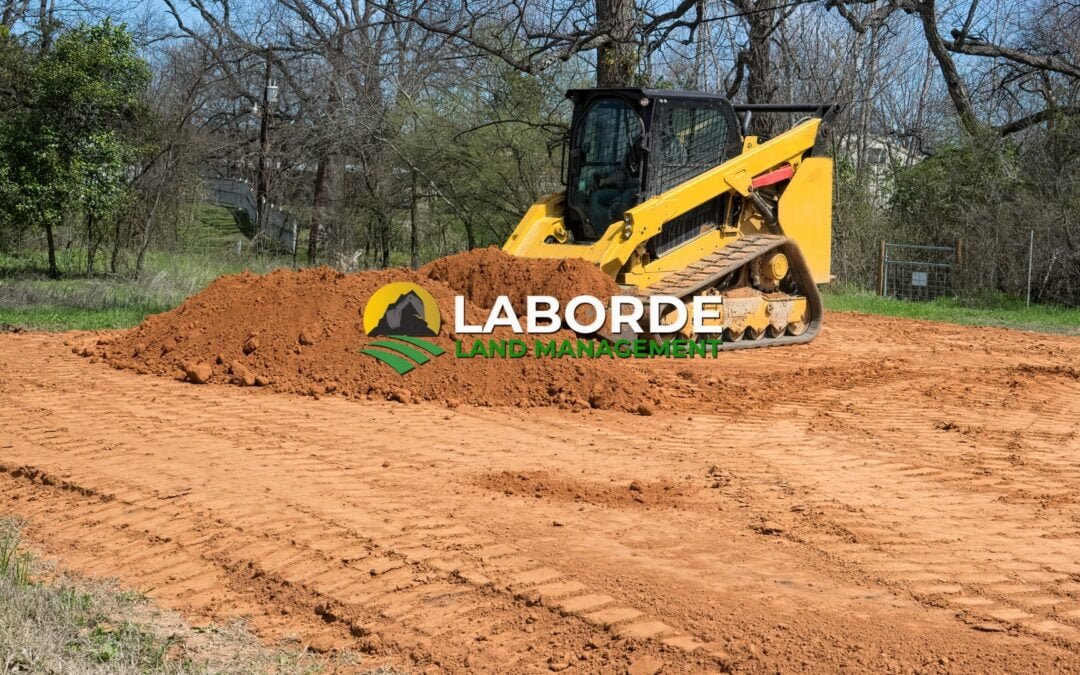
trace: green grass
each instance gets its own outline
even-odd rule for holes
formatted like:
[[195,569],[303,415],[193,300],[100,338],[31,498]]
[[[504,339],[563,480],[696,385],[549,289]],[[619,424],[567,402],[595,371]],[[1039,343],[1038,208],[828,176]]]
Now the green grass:
[[1069,308],[1050,305],[1026,305],[1023,299],[1001,294],[989,294],[967,298],[941,298],[930,301],[916,302],[883,297],[863,291],[841,287],[826,289],[823,296],[826,309],[833,311],[853,311],[913,319],[938,321],[968,325],[1005,327],[1026,330],[1080,335],[1080,308]]
[[[23,523],[9,518],[0,518],[0,672],[141,674],[148,673],[315,673],[344,668],[355,671],[359,657],[348,651],[333,657],[319,658],[301,649],[297,642],[274,647],[263,646],[241,623],[195,629],[183,623],[179,616],[156,607],[145,595],[120,589],[116,583],[95,581],[57,573],[41,560],[23,550],[20,535]],[[393,673],[384,667],[368,673]]]
[[234,215],[226,208],[208,204],[199,204],[195,210],[195,217],[191,233],[195,240],[209,246],[216,246],[220,248],[226,248],[237,241],[243,241],[245,247],[250,239],[250,232],[251,224],[246,222],[246,217],[244,225],[247,231],[241,230]]
[[165,310],[112,308],[102,309],[90,309],[51,305],[31,308],[0,308],[0,327],[41,330],[57,332],[72,330],[100,330],[124,328],[137,325],[143,321],[147,315]]
[[[124,328],[139,324],[147,315],[171,309],[221,275],[238,273],[248,270],[260,273],[291,265],[291,257],[238,256],[227,252],[203,253],[175,253],[152,251],[147,254],[143,276],[138,280],[106,275],[84,276],[66,276],[56,280],[47,278],[44,254],[40,252],[0,254],[0,325],[56,331]],[[66,260],[61,260],[61,268],[75,268]]]
[[172,645],[173,637],[156,634],[145,626],[127,619],[140,599],[136,596],[100,586],[79,588],[66,578],[50,584],[37,581],[34,575],[45,570],[35,558],[20,548],[20,521],[0,519],[0,662],[10,672],[160,672],[164,670],[165,656]]

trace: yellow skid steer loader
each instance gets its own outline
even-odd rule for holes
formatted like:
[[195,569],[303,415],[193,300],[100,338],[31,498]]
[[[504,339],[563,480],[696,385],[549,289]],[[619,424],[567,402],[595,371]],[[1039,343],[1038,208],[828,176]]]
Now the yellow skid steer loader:
[[[578,258],[595,263],[628,291],[644,295],[664,294],[682,298],[689,308],[694,295],[722,296],[719,318],[701,318],[706,325],[722,327],[724,349],[804,343],[813,339],[820,327],[823,309],[816,285],[830,280],[832,159],[824,154],[824,135],[834,107],[827,105],[734,105],[722,97],[704,93],[630,88],[570,90],[574,110],[562,169],[566,190],[533,205],[503,247],[507,253],[529,258]],[[767,139],[746,134],[753,114],[795,113],[805,116],[787,131]],[[694,338],[691,319],[679,328],[684,337]]]

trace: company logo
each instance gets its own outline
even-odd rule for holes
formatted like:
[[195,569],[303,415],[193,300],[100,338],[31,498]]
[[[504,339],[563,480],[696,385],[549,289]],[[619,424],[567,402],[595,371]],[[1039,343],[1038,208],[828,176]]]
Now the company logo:
[[435,299],[427,290],[416,284],[407,282],[395,282],[382,287],[373,294],[365,307],[363,316],[365,333],[370,336],[396,336],[433,337],[437,335],[441,324],[440,310]]
[[439,346],[421,338],[437,336],[441,325],[441,314],[436,300],[427,290],[416,284],[407,282],[395,282],[382,287],[373,294],[364,309],[363,318],[364,332],[371,337],[384,337],[389,339],[377,340],[359,351],[388,365],[401,375],[445,353]]
[[[696,296],[688,303],[672,295],[632,296],[614,295],[606,301],[587,295],[576,296],[562,306],[557,298],[549,296],[527,296],[522,317],[506,295],[498,296],[483,323],[473,324],[466,320],[466,297],[457,295],[454,302],[453,333],[459,336],[480,335],[467,345],[462,339],[455,340],[454,358],[639,358],[716,358],[722,341],[717,335],[722,331],[723,301],[720,296]],[[363,327],[368,337],[381,337],[359,351],[386,364],[403,375],[447,351],[427,339],[438,336],[441,324],[440,309],[433,295],[417,284],[397,281],[380,288],[370,298],[363,312]],[[565,329],[584,337],[555,339],[542,337]],[[521,337],[510,339],[490,339],[499,328]],[[531,342],[521,338],[533,335]],[[610,336],[597,340],[594,336]]]

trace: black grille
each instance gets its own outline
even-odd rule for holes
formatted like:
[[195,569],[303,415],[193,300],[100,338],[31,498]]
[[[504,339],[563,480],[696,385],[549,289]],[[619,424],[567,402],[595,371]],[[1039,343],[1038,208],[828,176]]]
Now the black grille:
[[699,236],[717,228],[723,216],[723,205],[726,200],[726,195],[711,200],[689,211],[665,224],[660,233],[648,242],[647,249],[654,258],[659,258],[669,251]]
[[649,161],[649,194],[655,195],[663,192],[722,163],[726,158],[730,142],[727,117],[724,108],[693,102],[668,101],[653,121],[654,129],[658,124],[657,145],[651,149]]

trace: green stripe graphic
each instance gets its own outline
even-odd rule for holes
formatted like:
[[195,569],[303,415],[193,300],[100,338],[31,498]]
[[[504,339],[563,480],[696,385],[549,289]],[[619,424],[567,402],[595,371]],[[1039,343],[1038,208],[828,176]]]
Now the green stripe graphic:
[[407,360],[396,354],[379,350],[370,349],[364,348],[359,353],[371,356],[387,364],[399,374],[404,374],[412,370],[415,366]]
[[445,351],[437,345],[431,342],[416,337],[400,335],[402,336],[395,335],[390,337],[407,342],[423,349],[434,356],[439,356],[445,353]]
[[[390,366],[399,374],[404,374],[414,369],[417,365],[421,365],[430,361],[428,354],[439,356],[445,353],[443,349],[431,342],[416,337],[395,335],[389,337],[400,342],[388,340],[379,340],[372,343],[370,347],[359,350],[359,353],[370,356]],[[382,349],[372,349],[377,346]]]
[[381,340],[372,343],[372,346],[379,347],[396,352],[413,360],[419,365],[426,363],[431,359],[425,353],[408,345],[386,340]]

